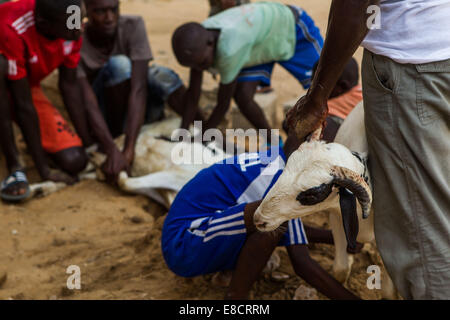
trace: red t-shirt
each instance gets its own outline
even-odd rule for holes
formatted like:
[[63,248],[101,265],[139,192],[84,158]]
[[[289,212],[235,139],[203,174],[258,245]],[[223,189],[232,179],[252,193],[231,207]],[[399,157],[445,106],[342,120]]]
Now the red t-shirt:
[[28,77],[29,81],[32,86],[38,85],[40,81],[57,68],[63,65],[69,68],[76,68],[80,59],[80,52],[82,41],[81,37],[78,41],[66,41],[63,39],[49,40],[37,32],[34,23],[35,0],[22,0],[17,2],[10,2],[0,5],[0,54],[4,55],[8,61],[8,79],[13,80],[17,80]]

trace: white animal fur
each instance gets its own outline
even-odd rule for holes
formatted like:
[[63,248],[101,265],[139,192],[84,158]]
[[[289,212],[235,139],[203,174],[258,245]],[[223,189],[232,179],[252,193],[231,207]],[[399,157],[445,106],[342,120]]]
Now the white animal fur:
[[[127,173],[121,172],[118,183],[120,188],[127,192],[145,195],[169,208],[179,190],[201,170],[216,162],[224,159],[226,155],[222,149],[216,147],[212,144],[205,146],[201,143],[175,142],[166,141],[157,137],[171,137],[172,132],[180,126],[181,118],[170,118],[160,122],[143,126],[137,141],[135,157],[131,172],[132,177],[128,177]],[[105,160],[106,156],[91,149],[89,153],[91,157],[89,166],[80,176],[80,180],[95,179],[102,180],[103,174],[99,169]],[[64,188],[66,184],[47,182],[31,185],[31,196],[45,196]],[[172,160],[172,155],[174,151],[183,164],[175,164]],[[189,163],[192,156],[202,159],[201,164]],[[124,137],[120,137],[115,141],[119,148],[123,148]]]
[[[334,190],[326,200],[314,206],[302,206],[296,199],[298,194],[311,188],[330,183],[333,179],[330,174],[331,166],[340,166],[348,168],[361,175],[365,172],[364,166],[349,150],[355,151],[364,156],[368,155],[368,150],[364,122],[364,109],[361,102],[347,118],[340,128],[335,140],[336,143],[328,144],[316,141],[305,143],[296,151],[290,157],[283,173],[261,204],[255,213],[255,221],[267,223],[263,231],[269,231],[274,229],[284,222],[291,219],[304,216],[318,212],[329,212],[330,220],[335,246],[335,257],[333,265],[333,273],[337,280],[344,283],[349,278],[353,261],[353,255],[347,253],[347,242],[343,226],[337,190]],[[359,230],[357,241],[361,243],[374,242],[373,209],[368,219],[362,219],[361,208],[358,202],[358,210]],[[397,296],[395,286],[385,270],[382,275],[382,297],[394,300]]]

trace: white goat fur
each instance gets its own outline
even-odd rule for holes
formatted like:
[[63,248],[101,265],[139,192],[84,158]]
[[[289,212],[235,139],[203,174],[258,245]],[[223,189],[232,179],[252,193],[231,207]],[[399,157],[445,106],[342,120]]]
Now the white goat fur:
[[[169,208],[179,190],[201,170],[216,162],[223,160],[226,156],[223,150],[216,147],[212,144],[207,147],[200,143],[180,142],[176,143],[156,138],[162,136],[170,138],[173,131],[180,127],[181,118],[169,118],[169,119],[142,127],[141,131],[136,144],[135,159],[131,171],[131,178],[124,171],[120,174],[118,183],[120,188],[127,192],[145,195]],[[105,160],[106,155],[90,150],[91,157],[90,166],[80,175],[80,179],[103,179],[103,174],[99,169]],[[65,184],[48,182],[31,185],[31,196],[44,196],[64,188]],[[183,164],[175,164],[171,158],[174,150],[177,155]],[[117,138],[116,143],[119,148],[123,148],[124,136]],[[189,163],[192,156],[202,159],[201,164]],[[97,169],[96,174],[91,171]]]
[[[285,221],[319,212],[328,212],[335,245],[335,257],[333,265],[333,273],[336,279],[343,283],[347,281],[350,275],[353,262],[353,255],[347,253],[347,242],[343,226],[337,190],[334,190],[326,200],[314,206],[302,206],[296,199],[297,195],[301,192],[320,185],[329,183],[334,179],[330,174],[332,166],[340,166],[348,168],[361,175],[364,173],[364,166],[349,150],[355,151],[366,158],[368,154],[368,148],[364,123],[364,109],[362,101],[350,114],[343,123],[339,130],[334,143],[328,144],[318,141],[314,141],[302,144],[299,149],[291,155],[284,171],[255,213],[255,218],[267,223],[264,230],[271,231]],[[361,243],[374,242],[374,215],[372,210],[368,219],[362,219],[361,207],[358,202],[359,233],[356,240]],[[383,269],[381,292],[383,297],[389,299],[395,299],[397,295],[395,288],[387,272]]]

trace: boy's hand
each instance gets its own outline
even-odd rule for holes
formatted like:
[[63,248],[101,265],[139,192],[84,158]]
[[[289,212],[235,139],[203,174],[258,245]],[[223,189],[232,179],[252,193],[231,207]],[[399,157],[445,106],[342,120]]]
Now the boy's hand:
[[306,137],[320,127],[324,125],[328,112],[326,100],[317,100],[320,102],[316,102],[311,99],[310,96],[306,95],[299,99],[295,106],[287,113],[286,120],[289,131],[294,129],[298,138],[302,141],[304,141]]
[[123,154],[115,146],[109,153],[106,161],[101,168],[104,173],[106,177],[107,182],[111,184],[115,184],[117,182],[118,176],[121,171],[126,171],[128,167],[127,161]]

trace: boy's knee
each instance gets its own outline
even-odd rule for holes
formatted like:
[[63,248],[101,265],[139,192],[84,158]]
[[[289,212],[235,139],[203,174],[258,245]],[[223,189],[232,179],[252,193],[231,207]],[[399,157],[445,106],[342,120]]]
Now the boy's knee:
[[83,148],[79,147],[73,147],[59,152],[55,154],[58,164],[62,170],[72,175],[75,175],[81,172],[86,166],[88,162],[88,158]]
[[110,58],[105,67],[106,69],[106,75],[107,77],[105,85],[108,87],[117,85],[130,79],[132,70],[132,62],[127,56],[123,55],[118,55]]
[[183,86],[183,82],[177,73],[170,69],[166,67],[154,64],[148,68],[148,75],[147,77],[149,86],[152,91],[156,91],[161,97],[164,101],[168,99],[170,95]]

